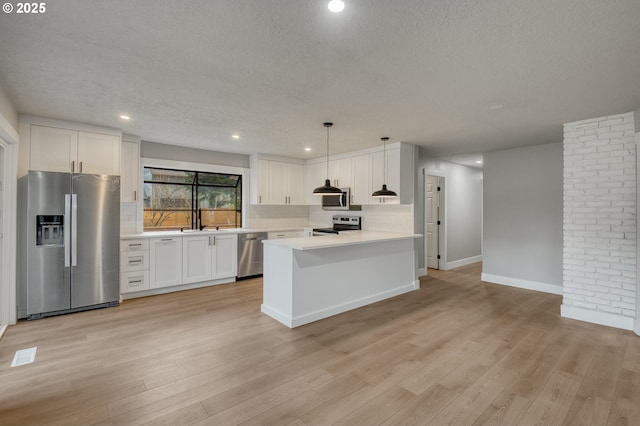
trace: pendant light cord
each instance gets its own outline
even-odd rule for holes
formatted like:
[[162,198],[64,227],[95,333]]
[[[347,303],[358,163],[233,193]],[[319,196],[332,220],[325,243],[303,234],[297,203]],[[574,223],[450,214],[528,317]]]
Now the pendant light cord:
[[326,156],[326,179],[329,179],[329,126],[326,126],[327,132],[327,140],[326,145],[327,143]]

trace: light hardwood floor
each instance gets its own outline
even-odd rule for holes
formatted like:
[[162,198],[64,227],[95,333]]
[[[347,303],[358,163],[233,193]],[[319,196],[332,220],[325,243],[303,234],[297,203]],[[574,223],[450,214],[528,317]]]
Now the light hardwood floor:
[[[261,314],[261,279],[253,279],[232,284],[128,301],[119,307],[26,322],[10,328],[0,343],[0,424],[100,424],[230,425],[235,424],[304,425],[327,424],[354,425],[454,424],[465,425],[503,424],[640,425],[640,337],[630,332],[559,318],[562,297],[479,282],[480,263],[450,271],[433,271],[421,280],[420,290],[292,330]],[[15,350],[38,346],[35,364],[9,368]]]

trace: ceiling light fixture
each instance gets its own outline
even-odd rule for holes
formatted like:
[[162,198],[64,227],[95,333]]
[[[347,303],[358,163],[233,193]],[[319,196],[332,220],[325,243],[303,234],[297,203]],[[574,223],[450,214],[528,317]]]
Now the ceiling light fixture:
[[234,139],[239,139],[240,137],[239,135],[235,134],[234,133],[231,137]]
[[482,160],[478,160],[474,163],[478,164],[482,164],[484,162]]
[[306,146],[305,151],[310,152],[311,150],[311,148],[307,147]]
[[124,120],[130,120],[130,117],[126,115],[120,115],[120,118]]
[[333,126],[333,123],[329,122],[326,122],[322,125],[327,129],[327,133],[326,168],[326,176],[325,185],[315,188],[313,192],[314,195],[331,195],[342,194],[342,190],[338,188],[331,186],[329,178],[329,128]]
[[339,0],[331,0],[328,4],[328,8],[331,12],[336,13],[342,12],[345,6],[343,1]]
[[504,105],[500,104],[492,104],[494,105],[490,105],[489,108],[491,110],[496,110],[500,109],[504,107]]
[[387,174],[386,159],[386,142],[390,139],[387,137],[380,138],[383,142],[383,160],[384,178],[382,188],[380,190],[373,192],[371,196],[375,198],[389,198],[399,196],[395,192],[387,189],[387,185],[385,183],[387,180],[386,172]]

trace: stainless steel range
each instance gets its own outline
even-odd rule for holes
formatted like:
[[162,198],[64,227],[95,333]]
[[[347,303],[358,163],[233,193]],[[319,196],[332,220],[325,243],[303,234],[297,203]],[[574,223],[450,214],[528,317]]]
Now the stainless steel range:
[[341,230],[344,231],[361,230],[361,217],[359,216],[333,215],[332,222],[333,226],[330,228],[313,228],[313,236],[322,236],[339,234]]

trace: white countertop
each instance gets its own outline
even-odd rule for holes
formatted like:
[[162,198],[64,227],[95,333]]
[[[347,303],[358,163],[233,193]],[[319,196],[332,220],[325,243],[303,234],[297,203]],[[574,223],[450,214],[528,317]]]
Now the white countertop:
[[309,250],[333,247],[373,243],[387,241],[417,238],[423,236],[419,234],[398,233],[388,232],[357,231],[345,231],[337,235],[297,238],[290,238],[270,240],[264,240],[263,244],[290,248],[296,250]]
[[243,233],[268,232],[299,231],[305,229],[310,229],[312,228],[295,227],[293,228],[272,228],[268,229],[236,228],[225,228],[217,230],[213,229],[205,229],[201,231],[197,230],[187,230],[183,232],[178,230],[174,231],[155,231],[132,234],[126,234],[120,235],[120,239],[152,238],[163,237],[179,237],[197,235],[225,234],[232,233]]

